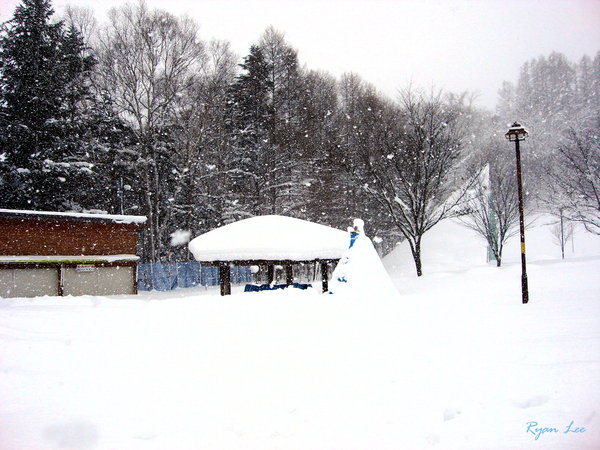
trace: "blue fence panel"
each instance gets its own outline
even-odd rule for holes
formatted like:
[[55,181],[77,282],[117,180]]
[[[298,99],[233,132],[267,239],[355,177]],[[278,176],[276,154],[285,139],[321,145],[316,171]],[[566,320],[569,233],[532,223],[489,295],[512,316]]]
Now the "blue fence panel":
[[153,278],[151,272],[151,264],[138,264],[138,271],[137,276],[138,290],[151,290],[153,285],[152,280]]
[[219,271],[218,267],[210,266],[203,266],[200,273],[201,275],[201,285],[206,286],[213,286],[219,284]]
[[178,269],[177,286],[184,288],[193,287],[201,284],[200,273],[201,271],[200,264],[196,262],[187,262],[185,263],[176,263]]
[[[186,288],[200,285],[207,286],[214,286],[219,284],[219,268],[212,266],[201,266],[199,262],[175,262],[171,263],[138,264],[138,290],[156,290],[165,291],[172,290],[176,288]],[[250,267],[242,266],[231,267],[231,283],[246,283],[252,281],[252,275]]]
[[232,266],[231,269],[231,283],[246,283],[252,281],[252,275],[250,267],[244,266]]

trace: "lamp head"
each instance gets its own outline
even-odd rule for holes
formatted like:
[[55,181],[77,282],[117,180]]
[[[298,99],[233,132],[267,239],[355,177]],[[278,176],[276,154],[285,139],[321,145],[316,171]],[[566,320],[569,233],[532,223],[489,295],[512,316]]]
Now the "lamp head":
[[528,134],[524,127],[521,126],[518,122],[514,122],[510,127],[508,131],[505,136],[510,142],[517,141],[524,141]]

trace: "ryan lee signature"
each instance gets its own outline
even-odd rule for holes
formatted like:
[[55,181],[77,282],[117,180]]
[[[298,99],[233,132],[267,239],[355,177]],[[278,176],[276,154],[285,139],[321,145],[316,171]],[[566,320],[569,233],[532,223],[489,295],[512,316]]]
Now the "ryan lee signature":
[[[527,428],[526,432],[531,434],[535,436],[535,440],[537,440],[543,435],[547,433],[561,433],[559,429],[552,427],[544,427],[538,426],[538,422],[527,422]],[[583,427],[574,427],[574,421],[571,421],[569,425],[562,431],[562,434],[579,433],[583,433],[587,430]]]

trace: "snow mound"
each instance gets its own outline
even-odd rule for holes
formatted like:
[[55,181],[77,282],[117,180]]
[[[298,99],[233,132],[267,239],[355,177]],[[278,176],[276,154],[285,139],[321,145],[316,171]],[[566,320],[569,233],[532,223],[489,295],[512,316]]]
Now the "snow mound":
[[355,230],[360,232],[352,232],[350,248],[347,249],[333,272],[330,287],[330,293],[334,294],[341,293],[349,295],[371,298],[375,295],[384,298],[398,294],[385,269],[381,260],[370,239],[362,232],[363,223],[359,218],[355,223]]
[[267,260],[281,260],[304,261],[316,259],[339,259],[347,247],[347,234],[343,231],[326,226],[291,217],[268,215],[254,217],[229,224],[194,238],[189,244],[189,248],[197,261]]

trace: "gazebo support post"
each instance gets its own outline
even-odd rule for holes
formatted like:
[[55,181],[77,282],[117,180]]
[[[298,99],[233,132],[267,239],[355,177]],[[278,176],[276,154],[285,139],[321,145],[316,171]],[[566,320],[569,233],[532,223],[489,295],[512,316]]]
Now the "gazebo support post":
[[292,264],[288,264],[287,266],[286,264],[286,283],[288,286],[293,284],[293,268]]
[[320,264],[321,268],[322,284],[322,292],[328,292],[328,263],[323,261]]
[[231,285],[230,266],[227,264],[219,264],[219,274],[220,292],[221,296],[230,295],[231,293]]
[[274,281],[274,279],[275,271],[274,264],[268,264],[267,269],[267,284],[271,285]]

